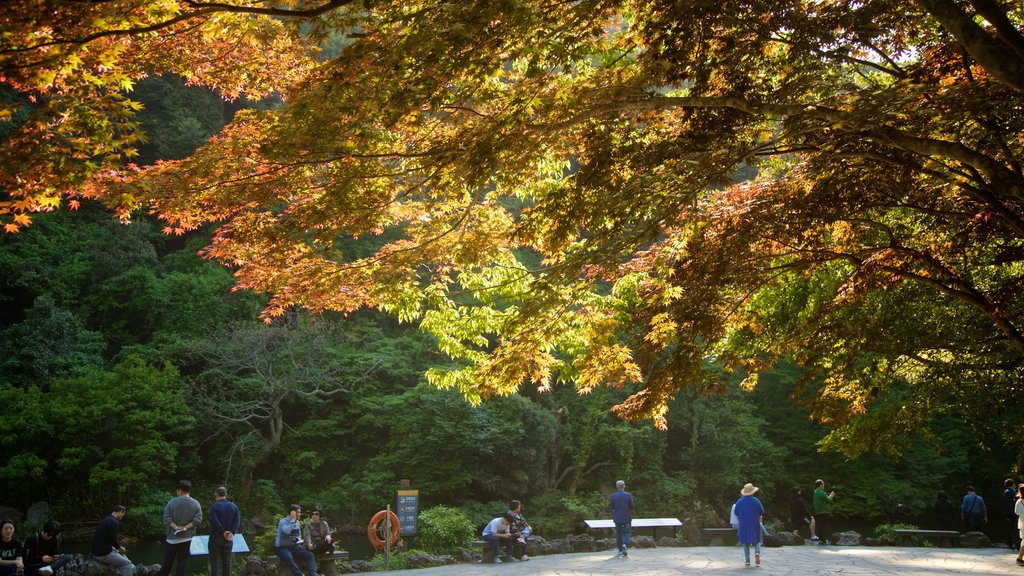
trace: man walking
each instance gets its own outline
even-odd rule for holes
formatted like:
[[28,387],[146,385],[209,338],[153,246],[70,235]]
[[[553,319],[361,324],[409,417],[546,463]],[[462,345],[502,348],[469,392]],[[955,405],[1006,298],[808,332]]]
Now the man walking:
[[126,512],[126,508],[121,505],[116,505],[109,516],[100,521],[95,530],[91,548],[91,555],[96,561],[110,566],[116,570],[118,576],[132,576],[134,568],[131,560],[127,558],[125,548],[119,544],[118,537],[120,522]]
[[189,481],[183,480],[178,482],[176,490],[176,496],[170,499],[166,505],[163,514],[163,522],[167,528],[163,560],[159,576],[169,576],[172,566],[177,562],[175,572],[176,576],[185,576],[190,555],[191,540],[195,536],[196,528],[202,521],[202,512],[200,503],[189,496],[191,485]]
[[628,556],[628,548],[630,543],[632,512],[636,506],[633,496],[625,490],[625,482],[619,479],[616,483],[616,490],[610,497],[616,542],[618,550],[618,556]]
[[231,576],[233,538],[240,531],[240,513],[236,505],[227,499],[227,492],[225,487],[219,487],[214,491],[215,501],[210,509],[210,519],[212,526],[208,544],[210,567],[210,576]]

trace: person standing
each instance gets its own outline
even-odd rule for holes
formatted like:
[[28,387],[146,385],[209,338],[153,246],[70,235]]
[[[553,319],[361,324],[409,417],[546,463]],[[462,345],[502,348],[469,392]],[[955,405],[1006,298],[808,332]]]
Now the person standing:
[[1018,549],[1018,556],[1015,562],[1019,565],[1024,566],[1024,485],[1018,485],[1017,498],[1015,505],[1015,512],[1018,518],[1017,529],[1018,527],[1018,536],[1022,543]]
[[987,524],[987,509],[984,500],[976,494],[974,486],[967,486],[967,493],[962,501],[961,510],[961,518],[964,522],[966,527],[966,531],[980,531],[982,524]]
[[163,522],[167,530],[164,546],[163,564],[161,565],[160,576],[169,576],[172,567],[176,563],[175,572],[176,576],[185,576],[190,555],[191,540],[195,535],[197,526],[202,522],[202,511],[200,503],[189,495],[191,488],[190,482],[186,480],[180,480],[175,488],[176,496],[170,499],[163,510]]
[[302,576],[302,572],[296,562],[296,557],[307,565],[307,576],[317,576],[317,565],[315,555],[303,546],[299,518],[302,512],[301,507],[297,504],[291,504],[288,510],[288,515],[279,520],[275,544],[275,552],[280,559],[291,571],[294,576]]
[[215,502],[211,505],[209,517],[212,526],[208,544],[210,567],[210,576],[231,576],[232,552],[234,535],[240,532],[240,513],[236,505],[228,500],[226,487],[218,487],[214,492]]
[[937,526],[939,530],[953,530],[954,509],[953,504],[949,501],[947,493],[941,489],[937,495],[937,499],[933,506],[936,517]]
[[1015,512],[1015,505],[1018,493],[1014,479],[1006,479],[1004,483],[1005,487],[1001,502],[1003,513],[1007,523],[1007,544],[1011,550],[1018,549],[1021,543],[1021,539],[1018,534],[1017,525],[1018,516]]
[[118,535],[120,523],[126,512],[126,508],[121,505],[115,505],[110,515],[100,521],[95,530],[91,548],[91,554],[94,560],[112,567],[116,571],[118,576],[132,576],[134,568],[131,560],[127,558],[125,548],[119,544]]
[[814,516],[816,523],[816,530],[819,540],[819,544],[823,545],[828,543],[829,532],[828,531],[832,513],[831,506],[835,496],[835,492],[825,493],[825,483],[821,478],[815,481],[815,490],[813,494],[813,500]]
[[764,511],[763,505],[759,499],[753,496],[759,489],[752,484],[747,482],[741,490],[741,498],[735,502],[735,512],[738,523],[737,536],[739,543],[743,546],[746,566],[750,566],[750,546],[754,545],[755,555],[755,565],[760,566],[761,560],[760,556],[761,552],[762,526]]
[[792,531],[795,535],[799,535],[799,529],[805,525],[809,526],[810,535],[812,541],[817,541],[815,519],[810,513],[802,496],[802,491],[798,486],[794,486],[791,490],[790,509],[790,522]]
[[60,553],[60,539],[61,525],[55,520],[51,519],[45,523],[42,530],[30,536],[26,539],[24,550],[24,570],[25,576],[51,575],[72,560],[72,556]]
[[628,548],[630,544],[632,514],[635,507],[635,501],[632,495],[625,490],[625,482],[619,479],[616,483],[616,490],[610,497],[616,543],[618,550],[618,556],[628,557]]
[[14,537],[15,530],[15,526],[12,520],[8,519],[4,519],[0,525],[0,575],[9,576],[22,572],[24,567],[23,556],[23,546],[22,542]]
[[[308,550],[318,555],[331,554],[334,550],[332,540],[332,531],[328,523],[322,519],[322,509],[314,508],[310,514],[310,521],[304,526],[303,531],[305,545]],[[335,576],[336,572],[333,559],[325,558],[324,564],[318,561],[318,565],[321,569],[324,576]]]

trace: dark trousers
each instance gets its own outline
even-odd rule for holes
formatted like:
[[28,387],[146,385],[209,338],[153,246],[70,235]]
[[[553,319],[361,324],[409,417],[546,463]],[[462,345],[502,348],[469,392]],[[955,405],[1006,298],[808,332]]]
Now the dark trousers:
[[829,533],[831,514],[829,513],[815,513],[816,533],[821,543],[824,543],[829,540]]
[[232,542],[225,540],[222,535],[214,535],[210,536],[208,544],[210,567],[210,576],[231,576],[232,558]]
[[275,548],[276,553],[286,566],[290,569],[294,576],[302,576],[302,572],[296,562],[297,559],[305,563],[307,568],[307,576],[316,576],[317,572],[317,566],[315,556],[313,553],[300,546],[279,547]]
[[161,565],[160,576],[169,576],[172,566],[174,566],[176,576],[185,576],[187,570],[190,553],[191,541],[187,541],[178,543],[169,543],[165,541],[164,546],[163,564]]

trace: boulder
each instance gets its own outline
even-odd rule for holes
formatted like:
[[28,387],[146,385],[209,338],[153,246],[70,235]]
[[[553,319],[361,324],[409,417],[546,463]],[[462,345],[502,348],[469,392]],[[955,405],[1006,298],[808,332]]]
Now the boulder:
[[596,550],[595,540],[589,534],[583,534],[581,535],[571,535],[566,538],[571,548],[572,552],[591,552]]
[[686,540],[679,538],[666,537],[662,537],[657,539],[657,547],[681,547],[686,546]]
[[616,545],[614,538],[602,538],[595,541],[595,548],[599,551],[615,549]]
[[870,537],[863,538],[863,545],[868,546],[889,546],[893,545],[893,542],[887,539]]
[[267,568],[265,564],[261,559],[255,558],[250,558],[243,566],[240,570],[238,576],[267,576],[268,574]]
[[632,536],[630,540],[630,548],[634,548],[638,549],[645,548],[655,548],[656,544],[654,538],[650,536],[642,535],[640,536]]
[[862,544],[862,535],[855,531],[849,531],[845,532],[833,533],[831,542],[833,545],[842,546],[858,546]]
[[423,568],[447,565],[455,563],[455,559],[451,556],[447,555],[434,555],[423,553],[414,553],[405,557],[405,562],[408,568]]
[[780,531],[771,535],[777,539],[782,546],[791,546],[804,545],[805,541],[803,537],[790,531]]
[[41,529],[46,522],[52,518],[50,507],[48,503],[44,501],[39,501],[30,505],[26,514],[23,529],[26,532],[33,532]]
[[345,562],[336,564],[336,569],[344,573],[349,573],[374,572],[374,566],[371,562],[360,560],[355,560],[353,561]]
[[960,545],[967,548],[976,548],[989,547],[992,541],[983,532],[977,531],[968,532],[962,533],[959,539]]

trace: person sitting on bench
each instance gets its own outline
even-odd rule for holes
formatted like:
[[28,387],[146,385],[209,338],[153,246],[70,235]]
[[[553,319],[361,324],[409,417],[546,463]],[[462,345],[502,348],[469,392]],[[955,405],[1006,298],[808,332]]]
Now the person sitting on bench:
[[[510,531],[510,527],[515,520],[510,513],[506,512],[502,516],[495,518],[487,524],[482,533],[482,538],[493,546],[494,559],[494,563],[501,563],[500,554],[500,545],[499,543],[501,539],[511,539],[512,535]],[[514,557],[510,557],[510,560],[516,561]]]

